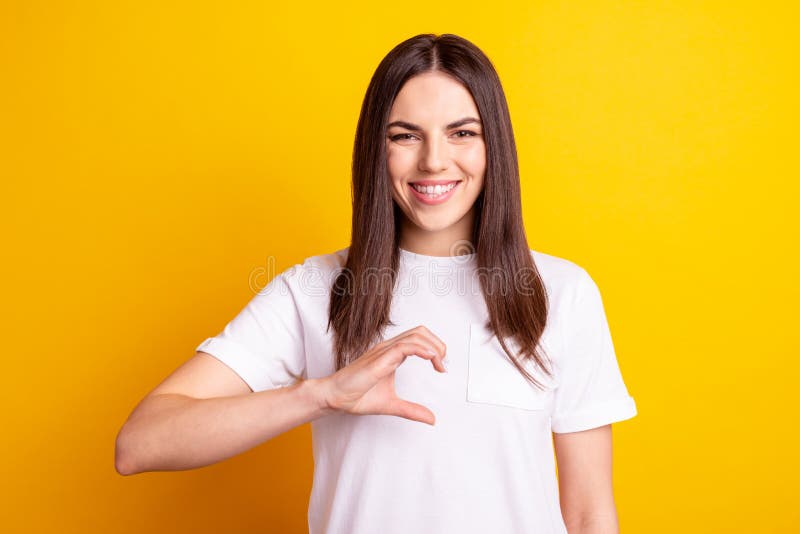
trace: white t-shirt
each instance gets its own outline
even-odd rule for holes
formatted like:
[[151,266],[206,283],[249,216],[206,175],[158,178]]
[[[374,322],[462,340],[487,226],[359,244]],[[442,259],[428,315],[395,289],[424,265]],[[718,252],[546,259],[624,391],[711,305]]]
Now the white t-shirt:
[[[396,324],[384,332],[387,339],[422,323],[447,344],[448,373],[437,372],[428,360],[411,355],[396,369],[396,394],[401,398],[427,406],[436,416],[435,426],[395,416],[334,413],[312,421],[314,476],[308,511],[309,534],[374,534],[567,533],[560,509],[552,434],[584,430],[631,418],[638,412],[621,376],[598,287],[583,268],[568,260],[531,250],[532,256],[546,287],[550,309],[541,345],[554,361],[554,379],[550,379],[531,364],[527,368],[547,390],[533,388],[506,357],[496,337],[483,326],[489,315],[478,284],[476,255],[448,257],[424,256],[403,249],[389,318]],[[217,336],[206,339],[196,349],[213,355],[237,372],[256,392],[289,385],[299,379],[325,377],[335,372],[331,332],[327,332],[329,295],[336,273],[344,267],[347,249],[312,257],[274,277]]]

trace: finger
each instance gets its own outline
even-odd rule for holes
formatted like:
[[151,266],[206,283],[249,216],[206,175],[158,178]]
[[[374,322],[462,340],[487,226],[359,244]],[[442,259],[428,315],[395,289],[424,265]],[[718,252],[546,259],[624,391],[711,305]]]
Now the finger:
[[446,372],[446,369],[442,363],[440,358],[435,349],[426,344],[409,341],[401,341],[395,343],[384,352],[381,356],[381,360],[386,363],[387,368],[383,369],[385,373],[391,372],[395,369],[409,356],[417,356],[425,359],[432,360],[434,368],[442,372]]
[[[446,357],[446,350],[436,344],[436,348],[437,356],[433,367],[445,373],[446,369],[443,361]],[[415,332],[404,338],[404,340],[417,342],[423,345],[431,343],[430,338],[423,332]]]
[[444,357],[446,353],[446,344],[437,336],[429,329],[425,325],[420,325],[411,331],[415,331],[420,334],[431,340],[436,346]]
[[391,343],[404,342],[411,342],[425,345],[435,350],[438,356],[444,357],[445,349],[444,345],[436,338],[423,331],[412,329],[390,339]]
[[420,336],[427,342],[431,344],[442,354],[446,354],[446,344],[437,336],[431,332],[428,328],[423,325],[418,326],[403,332],[386,341],[391,342],[414,336]]
[[397,398],[391,401],[388,410],[387,415],[394,415],[416,421],[425,423],[434,426],[435,422],[435,416],[432,411],[423,405]]

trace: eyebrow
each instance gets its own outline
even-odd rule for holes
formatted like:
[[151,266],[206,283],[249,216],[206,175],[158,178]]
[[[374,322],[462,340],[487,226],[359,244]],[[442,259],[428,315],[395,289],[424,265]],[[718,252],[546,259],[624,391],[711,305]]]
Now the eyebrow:
[[[474,123],[481,125],[480,120],[473,117],[465,117],[446,125],[445,129],[457,128],[466,124]],[[387,129],[396,126],[404,128],[413,131],[420,131],[423,129],[419,126],[405,121],[400,120],[392,122],[387,125]]]

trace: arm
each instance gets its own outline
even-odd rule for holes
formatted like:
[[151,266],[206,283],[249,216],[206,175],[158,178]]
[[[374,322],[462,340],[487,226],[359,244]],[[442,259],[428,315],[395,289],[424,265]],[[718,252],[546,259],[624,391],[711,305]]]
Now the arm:
[[196,356],[183,365],[140,402],[118,433],[115,450],[115,467],[118,473],[126,475],[148,471],[183,470],[206,466],[234,456],[297,426],[315,419],[330,412],[322,394],[320,380],[303,380],[287,387],[253,393],[249,386],[227,366],[212,356],[198,351]]
[[334,412],[394,415],[434,425],[435,416],[427,407],[398,398],[394,391],[394,371],[408,356],[431,360],[435,370],[447,372],[442,362],[446,352],[445,344],[422,325],[375,345],[353,362],[328,377],[298,381],[288,386],[255,392],[236,372],[213,356],[201,351],[175,371],[138,404],[116,437],[115,466],[118,473],[125,475],[148,471],[183,470],[209,465],[236,455],[294,427]]
[[583,431],[553,434],[558,468],[559,489],[561,509],[565,524],[570,534],[617,534],[619,530],[612,481],[612,435],[611,424]]

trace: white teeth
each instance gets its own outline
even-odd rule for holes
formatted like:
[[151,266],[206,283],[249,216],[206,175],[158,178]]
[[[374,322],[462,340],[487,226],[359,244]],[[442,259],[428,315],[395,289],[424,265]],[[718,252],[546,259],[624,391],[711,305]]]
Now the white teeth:
[[435,198],[453,189],[457,185],[457,181],[444,186],[439,185],[433,186],[422,186],[415,184],[411,184],[414,189],[419,192],[425,194],[431,198]]

